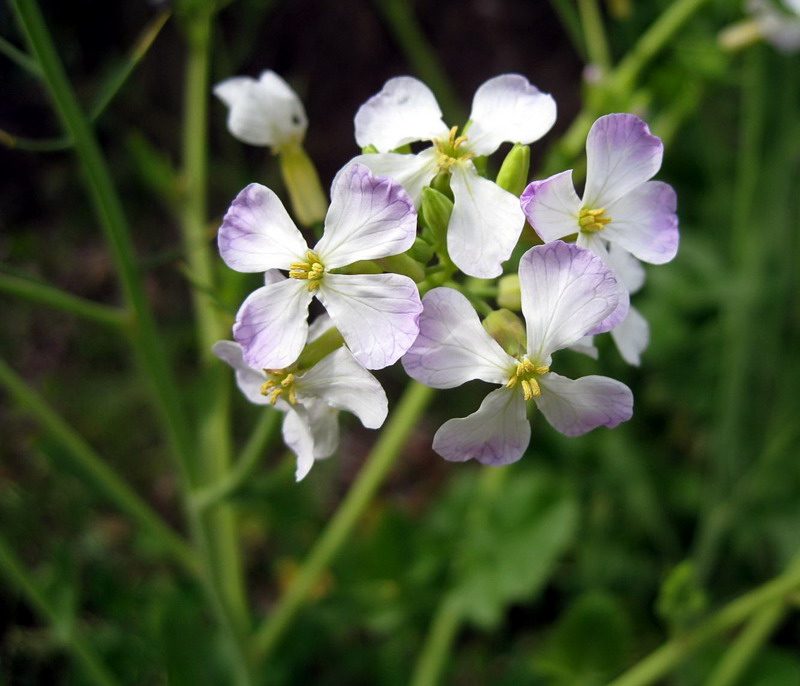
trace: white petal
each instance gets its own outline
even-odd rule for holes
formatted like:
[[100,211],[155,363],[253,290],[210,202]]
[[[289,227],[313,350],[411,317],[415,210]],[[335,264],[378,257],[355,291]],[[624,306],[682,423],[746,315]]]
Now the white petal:
[[580,435],[600,426],[614,427],[632,417],[633,397],[629,388],[620,382],[603,376],[589,376],[574,380],[553,373],[538,377],[542,395],[536,399],[536,404],[549,423],[560,432],[568,436]]
[[635,258],[632,254],[620,247],[617,243],[613,243],[609,246],[607,264],[612,267],[615,274],[630,294],[634,294],[640,290],[645,283],[646,273],[640,261]]
[[259,369],[252,369],[244,360],[241,346],[237,343],[223,340],[214,344],[212,351],[217,357],[231,366],[235,371],[237,385],[248,400],[254,404],[269,405],[269,398],[262,394],[260,390],[266,380],[265,374]]
[[331,204],[325,220],[324,234],[314,249],[327,269],[348,265],[358,260],[367,260],[399,254],[410,248],[415,239],[417,215],[411,198],[399,184],[386,177],[374,175],[367,166],[359,164],[349,164],[337,174],[332,185]]
[[522,143],[526,144],[538,140],[550,130],[556,120],[556,105],[554,99],[548,94],[542,93],[523,76],[516,74],[506,74],[492,78],[480,86],[474,96],[470,118],[471,124],[468,130],[468,140],[466,146],[471,151],[481,155],[488,155],[494,152],[503,142]]
[[315,318],[313,322],[309,326],[307,343],[313,342],[327,332],[334,325],[327,313],[323,312]]
[[586,355],[594,359],[599,359],[599,352],[594,343],[594,335],[587,335],[578,340],[577,342],[569,346],[569,349]]
[[403,186],[417,207],[421,205],[423,188],[428,185],[438,171],[436,150],[431,147],[417,154],[382,153],[361,155],[354,158],[351,162],[365,165],[378,175],[390,177]]
[[286,414],[282,427],[282,434],[285,443],[297,456],[296,480],[300,481],[307,475],[316,460],[326,458],[335,452],[339,442],[338,410],[315,400],[310,400],[300,405],[287,406]]
[[387,397],[381,385],[374,376],[364,369],[347,349],[341,347],[324,358],[308,371],[299,376],[296,382],[297,393],[304,398],[309,397],[317,398],[328,405],[355,414],[366,428],[375,429],[382,425],[386,417],[388,409]]
[[218,244],[221,256],[228,266],[239,272],[256,272],[279,268],[288,269],[290,262],[305,260],[307,247],[302,235],[290,218],[277,195],[267,187],[254,183],[249,185],[238,194],[225,215],[218,236]]
[[281,77],[270,70],[262,72],[258,81],[249,77],[234,77],[217,84],[213,93],[229,107],[228,128],[235,137],[248,144],[279,148],[284,145],[302,141],[307,127],[307,118],[302,104],[296,94]]
[[477,314],[465,296],[453,289],[444,287],[431,290],[423,298],[423,312],[419,319],[420,333],[411,348],[402,359],[402,364],[409,376],[426,385],[436,388],[452,388],[477,378],[491,383],[504,384],[509,378],[517,363],[486,331],[481,324]]
[[587,178],[582,205],[593,210],[604,207],[625,195],[634,188],[650,179],[660,169],[663,153],[663,146],[659,138],[651,134],[646,123],[634,115],[626,114],[610,114],[599,118],[593,125],[588,135],[586,146],[587,156]]
[[581,201],[574,189],[572,178],[572,169],[550,177],[542,181],[534,181],[526,187],[520,199],[521,206],[527,220],[542,240],[547,243],[579,232],[579,220]]
[[403,76],[388,80],[381,91],[372,97],[360,107],[355,117],[355,139],[361,148],[373,145],[379,152],[387,152],[407,143],[447,136],[448,128],[441,119],[442,115],[434,95],[426,85],[413,77]]
[[525,219],[516,196],[504,190],[491,181],[480,176],[474,166],[470,163],[464,166],[456,164],[452,170],[451,187],[454,197],[454,206],[447,234],[448,252],[454,263],[466,274],[480,278],[494,278],[502,273],[502,263],[509,258],[523,228]]
[[233,336],[242,346],[245,360],[249,366],[258,369],[282,369],[293,363],[299,356],[306,342],[308,329],[307,314],[312,295],[308,289],[306,281],[291,278],[277,283],[259,288],[248,296],[239,309],[233,329]]
[[573,244],[557,241],[529,249],[522,257],[519,267],[522,309],[526,320],[529,354],[533,362],[547,364],[551,353],[575,343],[615,310],[619,300],[619,286],[610,269],[594,254]]
[[297,464],[295,477],[298,482],[307,475],[314,463],[314,443],[306,410],[301,406],[293,406],[286,413],[282,426],[282,434],[284,442],[297,456]]
[[526,414],[526,404],[521,393],[504,388],[499,388],[488,394],[477,411],[467,417],[449,420],[436,431],[433,442],[433,449],[444,458],[451,461],[463,461],[475,459],[484,464],[493,465],[503,465],[518,461],[530,442],[530,427]]
[[652,180],[637,187],[616,201],[606,205],[606,213],[612,220],[602,231],[605,239],[612,243],[616,243],[639,259],[654,264],[663,264],[673,259],[677,252],[679,242],[678,221],[676,213],[676,195],[672,187],[665,183]]
[[635,308],[631,307],[623,321],[611,331],[611,335],[623,359],[631,365],[639,366],[642,354],[648,345],[650,333],[647,321]]
[[357,361],[369,369],[379,369],[392,364],[408,350],[418,335],[418,320],[422,307],[416,286],[410,278],[401,275],[389,273],[354,275],[326,274],[317,294]]
[[617,307],[604,319],[587,333],[592,334],[598,334],[607,332],[613,329],[621,323],[627,315],[630,305],[630,295],[625,285],[614,269],[609,251],[609,244],[602,238],[600,233],[586,233],[582,232],[578,234],[576,245],[589,250],[599,257],[613,273],[618,285],[618,299]]

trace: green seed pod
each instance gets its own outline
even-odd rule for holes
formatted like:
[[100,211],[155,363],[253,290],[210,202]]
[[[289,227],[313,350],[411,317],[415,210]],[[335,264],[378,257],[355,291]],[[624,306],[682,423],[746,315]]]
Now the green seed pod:
[[530,162],[530,146],[517,143],[511,149],[502,164],[497,176],[496,181],[497,185],[516,196],[520,196],[525,188],[527,184]]
[[323,221],[327,211],[328,203],[326,195],[322,188],[315,166],[300,144],[282,147],[279,154],[281,172],[291,201],[294,216],[302,226],[310,226]]

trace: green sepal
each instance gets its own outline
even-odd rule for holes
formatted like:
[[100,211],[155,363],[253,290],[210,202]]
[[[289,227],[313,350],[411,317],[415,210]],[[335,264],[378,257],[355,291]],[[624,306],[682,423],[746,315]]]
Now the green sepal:
[[434,245],[440,249],[446,247],[446,234],[453,208],[452,200],[435,188],[427,187],[423,189],[423,196],[421,206],[421,213],[426,226],[432,233]]
[[525,326],[516,314],[506,309],[501,309],[492,312],[483,320],[482,324],[484,328],[492,337],[509,355],[517,357],[526,353],[526,333]]
[[448,172],[440,171],[431,182],[430,187],[442,194],[452,202],[454,198],[450,185],[450,173]]
[[408,255],[422,264],[427,264],[433,256],[434,250],[430,242],[426,240],[427,236],[425,236],[427,227],[423,231],[423,236],[418,236],[412,246],[408,251]]
[[517,143],[511,149],[502,164],[497,176],[496,181],[497,185],[516,196],[520,196],[526,187],[527,183],[530,165],[530,146]]
[[375,154],[379,152],[377,148],[372,144],[370,144],[362,148],[362,154]]
[[497,302],[500,307],[515,311],[521,311],[521,294],[519,276],[516,274],[507,274],[500,278],[498,282],[498,289]]
[[302,226],[311,226],[323,221],[327,211],[328,205],[327,196],[322,188],[318,174],[313,163],[300,144],[283,147],[279,152],[281,173],[291,201],[294,216]]

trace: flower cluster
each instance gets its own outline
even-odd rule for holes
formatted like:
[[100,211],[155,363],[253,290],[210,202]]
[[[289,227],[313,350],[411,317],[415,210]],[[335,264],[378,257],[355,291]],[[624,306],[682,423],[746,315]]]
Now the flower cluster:
[[[570,347],[598,356],[592,336],[610,331],[624,360],[637,365],[650,337],[646,321],[628,302],[645,281],[641,261],[661,265],[676,256],[678,237],[675,193],[668,184],[651,180],[661,165],[662,145],[640,118],[625,114],[609,114],[595,121],[587,138],[587,176],[582,198],[574,189],[571,170],[528,184],[529,144],[544,136],[556,120],[555,101],[518,74],[506,74],[489,80],[476,91],[467,125],[447,127],[432,91],[413,77],[392,78],[355,115],[355,139],[363,151],[340,170],[332,183],[329,208],[313,222],[297,207],[305,190],[284,174],[300,224],[322,223],[320,239],[311,247],[274,191],[254,182],[239,193],[226,213],[217,240],[225,264],[240,272],[264,272],[264,285],[245,298],[235,319],[232,341],[219,341],[213,352],[235,369],[238,386],[250,401],[284,411],[283,440],[298,456],[297,479],[305,477],[314,462],[337,450],[339,410],[354,413],[366,428],[378,428],[387,416],[387,396],[371,372],[399,361],[409,376],[433,388],[453,388],[476,378],[496,385],[473,414],[445,422],[436,433],[432,448],[446,459],[500,465],[519,460],[530,442],[529,409],[535,406],[555,429],[572,437],[602,426],[612,427],[631,418],[634,398],[624,383],[599,375],[572,380],[551,370],[554,352]],[[230,131],[245,142],[269,146],[280,155],[299,149],[307,121],[299,99],[276,74],[265,71],[259,80],[234,77],[214,89],[229,108]],[[518,314],[489,304],[475,279],[460,279],[459,273],[480,279],[514,279],[519,286]],[[513,144],[495,180],[485,175],[483,160],[505,143]],[[542,242],[536,245],[521,233],[526,219]],[[309,322],[309,307],[315,298],[326,311]],[[522,239],[530,242],[518,261],[512,258]],[[413,154],[410,142],[430,144]],[[482,322],[474,306],[487,315]]]

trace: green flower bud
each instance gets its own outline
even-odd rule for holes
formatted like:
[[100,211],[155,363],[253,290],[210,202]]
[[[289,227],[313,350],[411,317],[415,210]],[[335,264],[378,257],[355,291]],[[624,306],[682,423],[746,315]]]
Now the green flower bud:
[[327,211],[328,203],[326,195],[322,188],[318,175],[313,163],[301,145],[283,146],[279,153],[281,171],[291,202],[294,216],[302,226],[309,226],[323,221]]
[[434,244],[438,247],[446,247],[446,234],[454,203],[448,197],[432,187],[425,187],[423,191],[423,197],[421,207],[421,214],[426,226],[431,232]]
[[422,237],[417,237],[414,243],[407,253],[414,259],[423,264],[427,264],[433,256],[434,250],[430,243]]
[[530,146],[517,143],[511,149],[502,164],[497,176],[496,181],[497,185],[516,196],[520,196],[525,188],[527,184],[530,162]]
[[378,261],[389,271],[407,276],[417,283],[421,282],[425,277],[425,269],[414,259],[406,254],[401,254],[382,258]]
[[524,355],[526,351],[526,333],[524,325],[517,315],[506,309],[500,309],[490,313],[482,322],[484,328],[500,345],[509,355],[516,356]]
[[438,191],[450,200],[453,201],[453,196],[450,184],[450,172],[440,172],[431,182],[430,187]]
[[498,282],[498,292],[497,301],[499,306],[515,311],[521,311],[521,294],[519,276],[516,274],[509,274],[500,278]]

